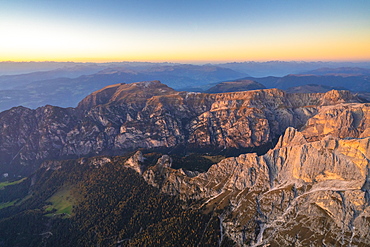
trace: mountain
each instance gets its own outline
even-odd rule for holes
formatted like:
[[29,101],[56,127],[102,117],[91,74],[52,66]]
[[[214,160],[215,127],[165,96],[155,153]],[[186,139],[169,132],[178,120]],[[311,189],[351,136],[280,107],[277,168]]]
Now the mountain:
[[212,87],[205,91],[207,93],[219,93],[234,92],[245,91],[261,89],[265,89],[266,87],[260,83],[250,80],[238,80],[234,81],[222,82]]
[[305,84],[307,85],[293,87],[289,88],[286,90],[285,91],[289,93],[324,93],[328,91],[335,90],[349,90],[345,88],[334,87],[322,85],[314,84]]
[[369,231],[369,169],[369,137],[361,139],[340,139],[328,136],[321,140],[309,143],[301,133],[292,128],[288,128],[274,149],[262,156],[254,154],[245,154],[235,157],[225,159],[211,167],[207,172],[190,177],[183,172],[171,169],[169,162],[164,166],[160,164],[149,168],[142,175],[146,181],[166,194],[179,195],[182,200],[195,200],[206,210],[212,210],[218,212],[221,228],[220,239],[222,243],[222,236],[226,236],[234,241],[236,246],[258,246],[269,245],[273,246],[306,245],[334,244],[364,246],[370,244]]
[[340,75],[344,76],[363,75],[370,75],[370,69],[355,67],[342,67],[338,68],[322,68],[306,72],[305,73],[305,74],[324,75]]
[[324,62],[320,61],[316,62],[294,61],[275,61],[259,62],[251,61],[249,62],[235,62],[231,63],[217,64],[218,66],[231,69],[239,72],[246,73],[254,77],[258,77],[275,76],[280,77],[284,76],[288,74],[301,74],[306,72],[323,68],[331,69],[332,68],[355,67],[361,68],[370,69],[370,62]]
[[115,84],[97,91],[83,99],[76,108],[62,108],[49,105],[32,110],[24,107],[16,107],[0,113],[0,172],[18,175],[26,175],[38,168],[41,162],[47,159],[57,159],[106,154],[120,154],[140,148],[152,149],[157,148],[175,149],[181,146],[180,150],[207,150],[217,152],[231,149],[242,150],[267,147],[290,126],[301,127],[308,119],[316,114],[322,105],[330,105],[345,102],[356,102],[360,100],[346,91],[333,91],[323,94],[289,94],[277,89],[270,89],[230,93],[210,94],[200,93],[178,92],[157,81],[126,84]]
[[38,81],[50,80],[60,78],[76,78],[84,75],[93,74],[105,68],[103,66],[93,65],[75,65],[77,66],[59,68],[54,70],[46,71],[41,71],[23,74],[11,75],[4,75],[0,76],[0,86],[1,90],[20,89],[24,89],[24,87],[33,82]]
[[276,87],[282,89],[287,89],[293,86],[301,86],[313,83],[326,86],[347,88],[354,92],[358,92],[362,91],[366,92],[370,90],[370,76],[348,76],[326,75],[322,76],[318,75],[289,75],[283,77],[276,82],[272,87]]
[[9,75],[26,74],[34,72],[38,72],[45,71],[54,70],[62,68],[74,67],[75,65],[80,66],[78,65],[83,65],[83,63],[65,62],[17,62],[7,61],[4,61],[0,62],[0,76],[5,75]]
[[[109,67],[98,65],[95,66],[89,65],[70,68],[44,72],[36,72],[22,75],[0,76],[0,111],[8,109],[12,107],[21,105],[26,107],[35,108],[48,104],[64,107],[74,107],[87,95],[106,86],[117,83],[128,83],[158,79],[177,89],[188,88],[192,89],[206,85],[210,83],[237,78],[246,75],[232,70],[213,66],[179,65],[175,64],[171,65],[165,64],[141,64],[137,65],[129,63],[127,64],[114,64]],[[87,73],[82,76],[81,73]]]
[[82,67],[89,68],[94,68],[99,67],[101,71],[103,68],[119,67],[123,67],[134,70],[141,69],[154,66],[160,66],[179,65],[175,63],[166,63],[168,62],[161,63],[139,62],[120,62],[98,63],[93,63],[89,62],[85,63],[71,62],[55,62],[51,61],[39,62],[20,62],[4,61],[0,63],[0,76],[5,75],[12,75],[27,74],[35,72],[45,72],[61,70],[75,70]]
[[[186,91],[203,92],[220,82],[231,81],[251,80],[270,88],[277,88],[285,90],[294,87],[300,87],[309,84],[315,84],[336,89],[345,89],[362,93],[370,91],[369,80],[369,71],[370,65],[366,63],[286,62],[273,61],[261,63],[254,62],[242,63],[196,65],[185,64],[130,62],[108,63],[16,63],[6,62],[0,63],[0,69],[10,69],[7,71],[30,71],[30,73],[0,76],[0,111],[6,110],[19,105],[34,109],[45,105],[53,105],[63,107],[74,107],[87,95],[105,86],[117,83],[130,83],[140,81],[146,81],[159,80],[173,88],[180,91]],[[264,75],[281,75],[281,77],[272,76],[262,77],[245,77],[249,74],[258,75],[260,71],[264,71]],[[217,92],[246,90],[237,87],[233,90],[232,87]],[[311,88],[309,92],[324,92],[324,89],[315,89]],[[256,85],[255,89],[264,87]]]
[[0,174],[3,174],[0,184],[0,246],[252,246],[337,246],[370,246],[370,127],[370,103],[362,103],[361,99],[347,91],[334,90],[324,93],[287,93],[278,89],[268,89],[216,94],[179,92],[157,81],[146,81],[127,84],[122,83],[108,86],[85,97],[76,108],[62,108],[48,105],[34,110],[23,107],[16,107],[0,113]]
[[335,89],[341,89],[345,88],[353,92],[370,92],[370,76],[366,75],[350,74],[329,74],[325,75],[305,74],[291,74],[281,77],[263,77],[259,78],[251,77],[245,77],[240,80],[252,80],[260,83],[264,85],[268,88],[278,88],[283,90],[287,90],[296,87],[300,87],[307,88],[307,85],[311,85],[314,84]]

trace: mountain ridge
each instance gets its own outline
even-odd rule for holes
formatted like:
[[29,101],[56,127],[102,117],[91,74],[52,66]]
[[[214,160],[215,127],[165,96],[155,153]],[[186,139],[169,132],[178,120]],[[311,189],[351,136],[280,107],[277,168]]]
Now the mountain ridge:
[[[178,92],[156,81],[127,84],[119,84],[101,90],[85,98],[77,108],[64,108],[49,106],[42,107],[32,110],[22,107],[14,108],[0,113],[0,152],[2,173],[16,170],[29,172],[37,167],[39,163],[46,159],[50,159],[96,155],[99,154],[131,151],[140,148],[174,148],[179,145],[184,145],[189,148],[212,148],[218,150],[229,148],[251,148],[260,147],[271,142],[280,135],[290,126],[302,127],[307,120],[316,114],[321,106],[349,102],[360,102],[355,96],[345,91],[333,91],[323,94],[288,94],[281,90],[272,89],[216,94]],[[104,100],[100,101],[99,95],[106,93]]]
[[[194,176],[189,177],[183,170],[175,170],[171,168],[171,160],[165,155],[155,165],[140,173],[146,181],[166,194],[173,195],[179,195],[184,201],[195,200],[200,204],[200,208],[213,208],[213,210],[223,211],[221,223],[227,236],[239,246],[258,246],[266,244],[281,245],[313,243],[318,244],[325,242],[333,244],[340,240],[342,244],[356,244],[365,245],[370,243],[370,239],[367,237],[369,224],[364,218],[370,219],[368,176],[368,158],[370,157],[369,138],[346,140],[328,136],[318,141],[308,142],[302,134],[293,128],[288,128],[274,149],[262,156],[254,154],[243,154],[237,157],[227,158],[212,166],[207,172]],[[315,217],[328,217],[326,225],[320,223]],[[291,214],[299,215],[304,221],[295,221]],[[331,235],[327,236],[321,233],[331,231]],[[311,235],[304,234],[303,229],[307,230]],[[258,225],[248,224],[248,220]],[[294,235],[296,231],[300,235]]]
[[237,80],[233,81],[229,81],[220,83],[204,91],[206,93],[221,93],[232,92],[245,91],[252,90],[265,89],[266,87],[260,83],[250,80]]

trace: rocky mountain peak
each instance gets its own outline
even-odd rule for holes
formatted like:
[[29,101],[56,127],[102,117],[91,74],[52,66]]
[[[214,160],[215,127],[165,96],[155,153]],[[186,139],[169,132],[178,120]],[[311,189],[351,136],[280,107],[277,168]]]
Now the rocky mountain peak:
[[140,151],[138,151],[128,159],[125,163],[125,165],[134,170],[140,174],[142,174],[143,170],[143,168],[142,163],[144,162],[144,158],[142,152]]
[[123,83],[111,85],[103,88],[91,94],[82,100],[79,104],[77,108],[79,109],[86,110],[90,109],[95,106],[102,105],[110,103],[120,104],[131,103],[142,103],[153,96],[160,95],[172,94],[178,92],[173,89],[163,84],[159,81],[142,81],[144,82],[139,82],[127,84]]
[[163,156],[159,158],[156,165],[162,168],[171,168],[172,164],[172,159],[171,157],[167,155],[163,155]]
[[[352,245],[365,246],[370,244],[368,234],[370,213],[368,201],[370,193],[369,164],[370,152],[369,145],[370,141],[369,137],[360,139],[340,139],[329,136],[319,141],[307,143],[301,133],[293,128],[288,128],[285,133],[280,139],[277,147],[264,155],[248,154],[227,158],[212,166],[207,172],[192,176],[187,176],[184,172],[167,167],[159,173],[154,169],[149,169],[143,173],[144,179],[150,184],[158,188],[164,193],[180,196],[184,201],[191,200],[198,200],[200,208],[217,210],[222,216],[221,224],[225,234],[236,242],[238,246],[258,246],[280,244],[287,246],[296,243],[303,245],[307,242],[319,245],[323,242],[334,242],[340,238],[343,245]],[[310,234],[303,234],[302,229]],[[289,145],[289,140],[293,142]]]
[[[319,140],[326,136],[331,135],[340,138],[358,138],[370,136],[370,104],[366,103],[358,104],[360,103],[339,103],[341,104],[322,106],[318,113],[308,120],[302,129],[302,133],[308,140],[312,141]],[[336,94],[338,93],[334,92],[334,98]]]
[[330,105],[342,103],[347,102],[358,102],[358,98],[349,91],[347,90],[332,90],[325,93],[322,98],[322,105]]
[[279,139],[274,149],[278,149],[289,146],[301,145],[307,143],[306,139],[305,138],[302,133],[298,131],[294,128],[292,127],[288,127],[283,135],[279,137]]

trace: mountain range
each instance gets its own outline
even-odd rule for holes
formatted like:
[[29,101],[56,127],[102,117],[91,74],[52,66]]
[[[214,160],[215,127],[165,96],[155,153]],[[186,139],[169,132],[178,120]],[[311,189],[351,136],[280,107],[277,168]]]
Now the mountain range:
[[[356,92],[369,92],[369,63],[329,63],[281,62],[277,61],[261,63],[243,63],[207,65],[197,65],[162,63],[129,62],[111,63],[58,63],[54,62],[30,63],[0,62],[0,71],[8,71],[9,75],[0,75],[0,112],[20,105],[34,109],[48,104],[63,107],[74,107],[87,95],[105,86],[117,83],[129,83],[141,81],[159,80],[177,90],[200,92],[205,92],[219,83],[244,80],[250,80],[263,84],[256,88],[276,88],[287,90],[292,87],[298,87],[310,84],[316,84],[323,88],[305,88],[313,92],[325,92],[325,86],[329,89],[346,89]],[[245,71],[249,71],[253,74],[259,74],[252,71],[255,67],[264,71],[264,77],[248,77]],[[270,69],[282,69],[278,74],[283,76],[271,76],[266,72]],[[243,90],[229,85],[227,91]],[[353,67],[338,67],[342,65]],[[354,67],[356,65],[364,67]]]
[[171,86],[178,89],[183,89],[189,87],[193,88],[200,87],[212,82],[216,82],[240,77],[246,74],[244,74],[227,69],[214,66],[174,65],[151,65],[150,66],[130,67],[131,66],[119,67],[112,67],[104,68],[98,65],[81,66],[44,72],[34,72],[29,74],[0,76],[0,111],[8,109],[12,107],[21,105],[26,107],[35,108],[48,104],[64,107],[74,107],[87,95],[103,87],[116,83],[130,83],[140,81],[152,80],[152,78],[159,79]]
[[[370,104],[366,99],[347,90],[333,90],[328,84],[307,86],[303,82],[311,78],[337,78],[338,87],[348,78],[355,79],[350,86],[366,85],[367,73],[364,69],[341,69],[338,76],[337,69],[322,69],[303,75],[290,75],[281,78],[271,77],[225,81],[215,86],[210,93],[178,91],[158,81],[146,81],[126,83],[119,80],[128,76],[142,75],[142,72],[107,68],[89,76],[76,74],[74,79],[47,79],[52,81],[86,79],[84,84],[99,86],[107,77],[113,83],[97,89],[80,100],[76,107],[44,106],[35,109],[19,106],[0,112],[0,246],[327,246],[370,246]],[[169,75],[174,71],[184,77],[189,70],[196,71],[193,78],[217,78],[219,71],[235,73],[210,66],[199,66],[167,65],[144,70]],[[292,80],[296,87],[289,92],[269,86],[276,84],[288,89]],[[65,89],[72,90],[72,84],[65,83]],[[311,91],[320,88],[316,93],[304,92],[307,88]]]
[[179,92],[157,81],[110,85],[89,95],[75,109],[46,106],[33,110],[22,107],[13,108],[0,114],[1,172],[5,181],[0,184],[0,242],[2,246],[89,246],[93,245],[116,246],[234,246],[329,245],[366,246],[370,244],[369,231],[370,175],[369,162],[370,154],[369,143],[370,105],[349,92],[334,90],[324,93],[295,94],[276,89],[270,89],[214,94]]
[[[21,105],[31,108],[36,108],[48,104],[63,107],[74,107],[86,95],[102,87],[115,83],[131,83],[137,81],[150,80],[154,78],[162,78],[163,81],[176,89],[201,92],[230,92],[235,91],[268,88],[276,88],[299,92],[300,89],[289,89],[295,87],[304,87],[305,92],[324,92],[333,89],[346,89],[356,92],[369,92],[369,76],[366,69],[354,68],[348,68],[334,69],[343,73],[333,75],[330,71],[322,69],[315,73],[323,75],[310,74],[290,75],[282,77],[265,77],[259,78],[249,77],[223,82],[222,80],[240,78],[241,74],[231,70],[208,66],[181,65],[143,66],[130,69],[124,68],[104,68],[96,66],[82,66],[51,71],[9,76],[0,76],[0,86],[4,90],[0,90],[0,111]],[[251,86],[231,84],[232,81],[237,82],[249,80],[260,84]],[[312,84],[320,85],[313,89]],[[225,88],[220,90],[216,89],[218,87]],[[80,74],[93,73],[88,75]]]
[[157,81],[126,84],[117,84],[106,87],[91,94],[81,101],[76,108],[62,108],[49,105],[32,110],[24,107],[17,107],[0,113],[0,155],[1,159],[0,172],[7,173],[33,170],[45,159],[99,155],[107,152],[113,154],[143,148],[174,148],[181,145],[191,149],[201,147],[221,150],[225,148],[254,148],[269,144],[281,135],[288,126],[299,127],[305,124],[308,119],[318,113],[318,106],[343,102],[357,102],[361,101],[347,91],[332,91],[325,94],[288,94],[281,90],[274,89],[218,94],[179,92]]
[[306,74],[308,72],[324,68],[325,70],[329,69],[344,68],[351,68],[355,67],[359,68],[370,69],[370,63],[368,62],[316,62],[294,61],[275,61],[259,62],[252,61],[248,62],[234,62],[230,63],[218,64],[218,66],[226,68],[232,69],[239,72],[246,73],[254,77],[261,77],[272,76],[281,77],[290,74]]

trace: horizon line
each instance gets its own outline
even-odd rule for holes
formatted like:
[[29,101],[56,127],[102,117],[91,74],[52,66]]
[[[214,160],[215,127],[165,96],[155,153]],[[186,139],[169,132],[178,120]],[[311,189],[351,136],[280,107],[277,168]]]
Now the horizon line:
[[150,63],[157,64],[161,63],[176,64],[212,64],[235,63],[259,63],[278,62],[282,62],[313,63],[331,63],[329,62],[336,63],[370,63],[370,59],[362,60],[278,60],[246,60],[240,61],[236,60],[224,61],[195,61],[197,60],[191,61],[165,61],[167,60],[159,61],[134,60],[104,61],[83,61],[65,60],[61,61],[55,60],[24,60],[20,61],[12,60],[4,60],[0,61],[0,63],[82,63],[86,64],[90,63],[95,64],[123,63]]

